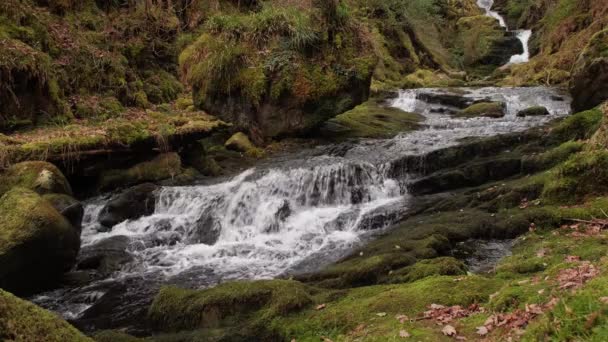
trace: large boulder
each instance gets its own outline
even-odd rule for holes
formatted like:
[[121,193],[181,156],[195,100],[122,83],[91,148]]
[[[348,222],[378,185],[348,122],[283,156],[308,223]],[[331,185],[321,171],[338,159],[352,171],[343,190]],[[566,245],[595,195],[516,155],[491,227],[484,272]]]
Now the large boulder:
[[0,289],[0,341],[34,341],[63,342],[67,341],[74,342],[93,342],[93,340],[87,337],[71,325],[57,315],[41,308],[33,304],[18,298],[11,294]]
[[576,62],[572,75],[570,85],[570,89],[573,99],[572,105],[574,112],[578,112],[592,108],[597,106],[608,99],[608,28],[595,34]]
[[105,228],[109,229],[122,222],[131,219],[136,219],[145,216],[151,215],[155,209],[155,198],[154,193],[159,187],[150,183],[146,183],[131,188],[109,201],[99,214],[99,221]]
[[69,183],[66,178],[56,166],[50,163],[41,161],[29,161],[12,165],[4,172],[0,176],[0,196],[15,186],[32,190],[40,194],[55,193],[72,195],[72,190]]
[[36,193],[25,188],[15,187],[3,195],[0,199],[0,216],[2,220],[0,227],[0,288],[19,293],[28,293],[43,289],[58,280],[62,274],[73,266],[80,247],[80,231],[74,226],[46,200]]

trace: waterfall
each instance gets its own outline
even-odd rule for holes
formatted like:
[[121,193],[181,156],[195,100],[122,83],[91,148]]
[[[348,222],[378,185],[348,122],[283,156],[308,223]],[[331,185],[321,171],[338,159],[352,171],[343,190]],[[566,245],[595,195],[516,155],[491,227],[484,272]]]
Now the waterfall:
[[[510,60],[508,64],[519,64],[528,62],[530,57],[529,48],[529,39],[531,38],[532,32],[531,30],[516,30],[516,36],[520,41],[523,47],[524,51],[522,54],[516,55],[511,56]],[[499,22],[500,26],[511,32],[509,29],[503,16],[502,16],[497,12],[491,10],[494,4],[494,0],[478,0],[477,5],[483,9],[488,16],[495,18]]]
[[[490,88],[419,89],[403,90],[391,103],[393,107],[420,114],[424,119],[419,130],[402,133],[391,139],[364,139],[355,143],[325,146],[270,160],[230,178],[218,179],[203,185],[162,187],[155,195],[155,210],[152,215],[122,222],[108,231],[100,228],[99,213],[110,198],[106,196],[92,199],[86,203],[82,235],[82,251],[93,252],[117,238],[124,238],[129,259],[112,275],[84,287],[60,289],[34,298],[35,302],[74,320],[117,284],[132,284],[137,289],[126,288],[125,301],[137,304],[139,292],[155,291],[154,286],[167,283],[190,287],[204,287],[231,280],[271,278],[298,272],[314,271],[344,256],[375,234],[399,221],[412,201],[406,187],[425,166],[412,163],[424,163],[424,156],[433,151],[458,144],[464,139],[524,131],[569,113],[570,101],[556,90],[540,87],[516,88]],[[506,115],[502,118],[460,118],[449,114],[477,101],[497,101],[505,103]],[[536,105],[545,106],[551,113],[547,116],[519,118],[516,114],[519,110]],[[118,310],[131,310],[126,306]],[[409,158],[415,162],[403,162]]]

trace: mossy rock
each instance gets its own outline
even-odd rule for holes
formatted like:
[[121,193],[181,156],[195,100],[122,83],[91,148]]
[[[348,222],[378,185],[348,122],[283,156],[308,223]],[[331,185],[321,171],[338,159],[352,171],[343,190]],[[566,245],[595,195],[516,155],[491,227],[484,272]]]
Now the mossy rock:
[[250,140],[248,136],[241,132],[237,132],[225,142],[225,147],[231,150],[242,152],[246,152],[250,150],[255,149],[255,147]]
[[156,182],[177,177],[183,172],[182,164],[180,156],[176,153],[165,153],[160,155],[149,161],[143,162],[124,170],[108,170],[101,175],[99,186],[99,190],[109,190],[117,188],[130,186],[148,182]]
[[29,189],[35,191],[40,194],[56,193],[72,195],[72,190],[68,181],[59,169],[54,165],[50,163],[41,161],[30,161],[11,165],[4,173],[0,174],[0,196],[15,186]]
[[69,270],[74,263],[80,246],[80,232],[47,201],[33,191],[23,188],[15,187],[0,198],[0,213],[3,223],[0,227],[0,287],[13,292],[26,293],[40,289],[51,284],[61,276],[63,272]]
[[390,138],[402,132],[410,131],[418,128],[424,117],[415,113],[409,113],[396,108],[390,107],[386,104],[381,104],[378,100],[372,99],[360,105],[349,111],[339,115],[327,122],[324,126],[321,132],[322,136],[332,139],[361,138]]
[[428,277],[438,275],[465,275],[467,272],[467,268],[463,262],[452,257],[441,257],[433,259],[422,260],[411,266],[406,267],[390,274],[388,281],[390,283],[406,283],[416,281]]
[[546,107],[542,106],[533,106],[520,111],[517,114],[518,117],[539,116],[545,116],[550,115],[550,113]]
[[472,105],[455,114],[458,117],[470,118],[479,117],[500,118],[506,116],[506,107],[505,103],[501,102],[481,102]]
[[31,341],[64,342],[68,341],[72,342],[93,342],[93,340],[87,337],[71,325],[55,314],[41,308],[33,304],[18,298],[7,292],[0,289],[0,340],[5,341]]
[[270,318],[298,311],[312,304],[311,291],[309,287],[299,282],[288,280],[270,280],[268,281],[242,282],[225,283],[213,288],[204,290],[189,290],[172,287],[164,287],[156,297],[148,312],[148,317],[157,329],[164,331],[192,330],[199,328],[214,328],[239,324],[247,318],[259,319]]
[[590,41],[577,60],[571,79],[570,86],[570,90],[573,96],[573,109],[577,111],[588,109],[599,105],[608,99],[608,29],[604,29],[593,36]]

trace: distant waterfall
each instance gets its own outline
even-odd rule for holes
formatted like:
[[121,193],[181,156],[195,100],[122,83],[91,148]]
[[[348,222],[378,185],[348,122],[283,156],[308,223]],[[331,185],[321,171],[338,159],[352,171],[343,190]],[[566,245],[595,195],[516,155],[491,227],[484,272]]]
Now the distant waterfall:
[[[522,54],[515,55],[511,56],[510,60],[508,64],[519,64],[528,62],[530,57],[529,48],[529,39],[531,38],[532,32],[531,30],[516,30],[517,37],[522,44],[524,51]],[[478,6],[485,10],[486,15],[497,19],[501,27],[503,27],[509,31],[510,31],[508,27],[504,18],[497,12],[491,10],[494,4],[494,0],[478,0],[477,2]]]

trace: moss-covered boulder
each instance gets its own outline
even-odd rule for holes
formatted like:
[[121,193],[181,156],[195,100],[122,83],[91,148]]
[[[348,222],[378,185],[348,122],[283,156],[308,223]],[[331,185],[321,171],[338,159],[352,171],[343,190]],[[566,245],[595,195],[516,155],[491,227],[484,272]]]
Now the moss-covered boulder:
[[177,153],[163,153],[151,160],[137,164],[127,169],[119,169],[109,170],[103,173],[101,177],[99,186],[100,190],[108,190],[116,188],[125,187],[148,182],[156,182],[177,177],[183,173],[181,158]]
[[0,195],[6,192],[16,186],[32,190],[40,194],[56,193],[68,195],[72,196],[72,191],[69,182],[58,168],[54,165],[50,163],[41,161],[29,161],[12,165],[4,172],[0,174]]
[[74,264],[80,245],[80,232],[46,200],[36,193],[28,189],[16,187],[9,191],[0,198],[0,215],[2,222],[0,229],[0,288],[19,293],[27,293],[41,289],[51,284]]
[[64,342],[68,341],[73,342],[93,342],[93,340],[87,337],[75,328],[55,314],[41,308],[33,304],[18,298],[7,292],[0,289],[0,340],[5,341],[33,341]]
[[518,118],[519,117],[536,116],[545,116],[550,115],[550,113],[546,107],[542,106],[534,106],[522,110],[517,113]]
[[225,146],[228,149],[235,151],[242,152],[246,152],[255,148],[255,147],[251,142],[248,136],[241,132],[236,133],[226,141]]
[[239,324],[247,318],[258,319],[264,319],[299,311],[312,303],[310,287],[298,282],[287,280],[269,280],[271,281],[240,282],[224,283],[214,288],[196,291],[169,287],[164,287],[156,297],[148,312],[148,317],[157,329],[164,331],[192,330],[200,328],[216,328]]
[[84,207],[81,202],[77,200],[70,196],[63,194],[58,194],[54,193],[52,194],[46,194],[41,196],[46,200],[60,213],[72,224],[72,226],[80,230],[82,226],[82,222],[84,215]]
[[583,52],[579,57],[575,65],[570,84],[570,88],[573,98],[572,106],[575,111],[579,111],[593,108],[608,99],[608,28],[595,34]]
[[500,66],[506,64],[512,55],[522,53],[524,48],[514,34],[501,27],[496,19],[485,15],[477,15],[479,16],[465,17],[460,19],[457,23],[459,34],[459,44],[462,49],[464,65],[468,67],[481,66],[479,65],[489,66],[487,65]]
[[506,104],[502,102],[481,102],[472,105],[455,114],[456,116],[461,117],[468,118],[479,117],[500,118],[506,116]]

